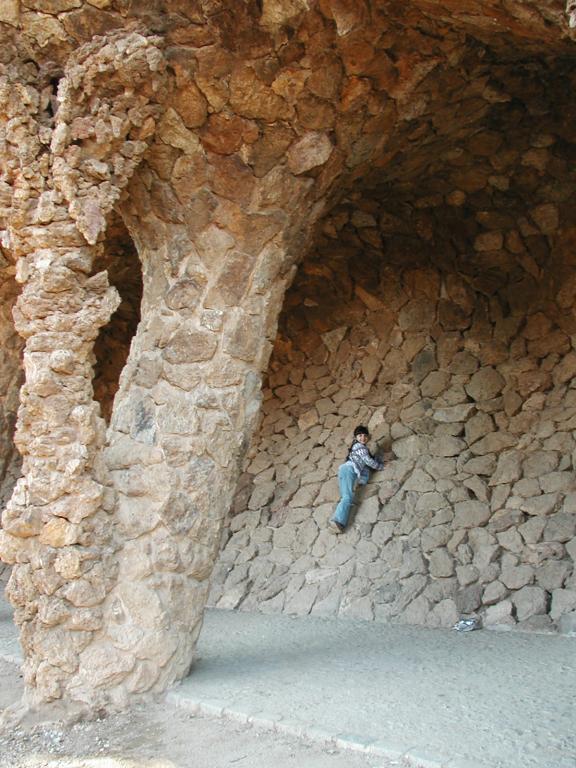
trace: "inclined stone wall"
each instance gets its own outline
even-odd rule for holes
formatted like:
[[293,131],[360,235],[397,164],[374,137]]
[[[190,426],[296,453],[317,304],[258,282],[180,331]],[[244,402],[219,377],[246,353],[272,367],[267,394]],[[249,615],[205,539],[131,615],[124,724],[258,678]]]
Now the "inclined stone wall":
[[[211,604],[221,608],[349,617],[448,627],[463,615],[481,615],[486,626],[514,625],[539,630],[552,628],[561,616],[576,611],[576,487],[574,470],[576,425],[576,319],[573,311],[576,273],[573,172],[569,169],[560,185],[551,173],[566,167],[566,144],[548,132],[519,136],[511,126],[503,134],[479,133],[445,159],[444,170],[432,179],[381,190],[378,197],[356,195],[334,210],[319,232],[316,249],[307,256],[286,299],[264,397],[261,427],[245,464],[212,586]],[[333,536],[325,526],[338,498],[337,472],[356,424],[368,424],[376,447],[393,456],[358,495],[358,504],[347,532]]]

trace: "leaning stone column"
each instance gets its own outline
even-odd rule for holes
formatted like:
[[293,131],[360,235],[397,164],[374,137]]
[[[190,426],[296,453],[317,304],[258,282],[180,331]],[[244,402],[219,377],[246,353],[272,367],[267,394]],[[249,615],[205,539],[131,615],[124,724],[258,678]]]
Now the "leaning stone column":
[[98,481],[95,459],[106,434],[97,403],[92,400],[92,347],[100,326],[106,323],[119,302],[116,291],[109,287],[105,272],[91,277],[92,248],[80,246],[63,249],[61,232],[54,236],[59,247],[48,248],[51,230],[48,226],[43,235],[46,247],[37,249],[20,262],[19,279],[25,283],[15,311],[16,328],[25,339],[24,364],[26,382],[22,389],[16,441],[23,458],[23,473],[3,516],[3,557],[15,564],[6,593],[16,608],[15,619],[20,628],[25,660],[25,678],[35,700],[49,700],[61,697],[66,680],[78,666],[78,655],[102,622],[98,608],[114,575],[104,486]]
[[53,122],[37,90],[17,79],[19,73],[9,72],[0,84],[0,104],[3,120],[4,187],[12,196],[7,229],[12,251],[17,257],[17,279],[23,287],[14,312],[16,329],[26,341],[24,352],[25,383],[22,387],[16,441],[23,458],[23,474],[4,513],[0,544],[1,558],[14,566],[7,591],[14,608],[25,658],[26,704],[34,707],[61,699],[95,707],[101,702],[73,694],[83,652],[94,643],[103,626],[102,605],[116,578],[116,545],[111,517],[115,503],[101,458],[106,429],[92,391],[94,340],[120,302],[116,290],[109,286],[107,273],[93,274],[93,265],[106,224],[106,217],[142,157],[155,130],[156,93],[163,78],[163,58],[156,38],[120,31],[85,45],[71,58],[58,90],[59,107]]
[[[33,705],[60,699],[86,707],[123,706],[133,694],[160,691],[185,674],[191,665],[224,519],[260,406],[260,377],[267,364],[283,296],[312,227],[324,208],[326,195],[342,171],[344,159],[327,132],[307,131],[300,137],[281,124],[295,115],[291,88],[282,98],[238,62],[231,77],[229,113],[210,116],[198,88],[190,88],[189,100],[170,99],[158,127],[154,86],[162,59],[153,41],[134,34],[115,33],[111,40],[96,40],[75,56],[59,89],[60,104],[39,178],[45,183],[12,224],[21,241],[19,275],[25,289],[16,322],[27,340],[24,390],[17,437],[25,455],[25,473],[8,511],[1,556],[16,564],[10,590],[25,649],[28,699]],[[98,328],[112,311],[115,299],[103,276],[91,276],[89,262],[112,205],[118,206],[141,256],[143,267],[142,319],[121,378],[106,444],[90,388],[90,348]],[[268,125],[280,127],[280,144],[255,141]],[[153,135],[155,144],[133,177]],[[127,195],[119,194],[132,176]]]
[[[229,508],[239,473],[239,465],[248,446],[261,407],[261,372],[266,369],[285,290],[291,279],[315,213],[312,179],[294,177],[282,170],[264,180],[247,182],[251,201],[263,201],[261,209],[244,205],[242,199],[231,201],[212,191],[208,198],[213,211],[210,220],[190,219],[182,226],[178,203],[198,181],[198,167],[211,160],[201,150],[187,149],[191,153],[176,167],[178,195],[163,195],[172,205],[151,209],[140,174],[134,177],[123,213],[143,262],[144,287],[141,322],[116,397],[105,460],[117,495],[117,536],[123,541],[117,583],[105,604],[105,630],[97,647],[86,650],[81,671],[86,688],[104,689],[115,702],[130,694],[163,689],[186,674],[191,665],[209,588],[209,580],[219,549],[222,525]],[[125,680],[116,684],[123,665],[132,667]],[[182,180],[185,167],[190,167],[190,179]]]

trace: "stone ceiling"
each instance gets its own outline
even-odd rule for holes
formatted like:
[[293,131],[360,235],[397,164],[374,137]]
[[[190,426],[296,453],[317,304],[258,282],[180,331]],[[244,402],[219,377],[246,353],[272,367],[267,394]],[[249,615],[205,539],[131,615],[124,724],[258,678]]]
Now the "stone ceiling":
[[13,0],[3,11],[3,63],[28,60],[29,78],[46,82],[46,120],[50,120],[55,85],[72,50],[93,37],[133,23],[161,35],[173,80],[165,105],[179,108],[187,128],[202,129],[204,148],[224,155],[237,151],[258,177],[267,172],[300,134],[312,131],[325,132],[337,150],[327,164],[307,174],[317,178],[318,194],[331,193],[329,206],[351,185],[373,186],[412,174],[420,179],[434,157],[433,175],[448,148],[497,118],[503,106],[509,114],[510,103],[539,98],[563,71],[561,88],[554,89],[563,100],[572,90],[570,67],[574,49],[563,2],[544,2],[420,0],[368,4],[349,0],[321,0],[312,4],[299,0],[229,3],[212,0],[125,3],[120,0],[80,4],[79,0],[55,0],[49,3]]

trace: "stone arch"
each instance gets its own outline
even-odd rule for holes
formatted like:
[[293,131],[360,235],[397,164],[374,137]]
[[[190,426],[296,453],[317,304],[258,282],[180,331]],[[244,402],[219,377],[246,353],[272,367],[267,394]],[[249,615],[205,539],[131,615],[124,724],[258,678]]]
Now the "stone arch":
[[[35,124],[35,90],[18,89],[22,110],[36,131],[20,159],[28,168],[18,176],[18,201],[33,199],[11,216],[26,299],[20,302],[19,329],[29,340],[28,400],[21,417],[26,476],[12,498],[2,542],[2,557],[19,563],[10,588],[27,655],[26,678],[32,704],[65,700],[89,707],[124,705],[130,696],[163,689],[189,669],[224,519],[260,404],[260,379],[272,346],[283,294],[322,214],[350,196],[388,184],[399,193],[424,170],[417,163],[441,145],[448,126],[451,140],[471,140],[475,125],[502,95],[490,82],[488,66],[543,58],[549,48],[571,57],[570,40],[554,15],[516,2],[487,21],[480,3],[448,15],[435,3],[387,4],[324,2],[314,5],[270,1],[243,5],[218,12],[169,2],[154,7],[144,18],[107,11],[102,29],[86,2],[70,15],[54,13],[47,43],[32,25],[25,30],[40,61],[45,49],[68,62],[55,126]],[[89,275],[112,206],[117,205],[141,257],[144,276],[142,317],[120,384],[106,437],[87,383],[94,336],[113,311],[117,298],[102,275]],[[43,406],[63,377],[76,374],[82,365],[73,424],[79,439],[63,448],[48,428],[45,442],[34,440],[27,419],[49,425]],[[65,319],[81,331],[80,350],[72,360],[46,345],[47,337],[63,346],[62,325],[50,337],[63,294],[78,309]],[[429,113],[429,107],[454,94],[455,124],[450,111]],[[70,501],[69,479],[62,465],[81,475],[81,489]],[[49,477],[51,497],[28,496]],[[40,140],[50,140],[51,165],[48,177]],[[58,445],[58,462],[46,461],[45,444]],[[133,22],[156,29],[158,38],[133,31]],[[448,91],[433,90],[437,71]],[[51,181],[38,191],[29,177]],[[417,219],[424,238],[427,216]],[[48,655],[55,639],[60,653]],[[79,53],[69,53],[87,39]]]

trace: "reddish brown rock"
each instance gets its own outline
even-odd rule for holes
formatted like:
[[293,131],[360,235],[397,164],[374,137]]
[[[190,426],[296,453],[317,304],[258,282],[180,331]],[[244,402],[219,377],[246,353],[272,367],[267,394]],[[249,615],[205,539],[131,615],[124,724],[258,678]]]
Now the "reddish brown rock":
[[189,82],[184,89],[176,93],[173,102],[173,106],[180,116],[185,126],[189,128],[197,128],[202,126],[206,120],[207,116],[207,102],[204,96],[193,82]]
[[258,129],[254,123],[226,113],[219,113],[210,116],[206,127],[202,134],[202,143],[207,150],[225,155],[232,154],[238,151],[244,143],[251,144],[258,138]]
[[230,105],[235,112],[242,117],[249,118],[261,118],[271,123],[277,120],[290,118],[292,111],[291,107],[270,88],[261,81],[250,67],[245,66],[235,69],[230,79]]

